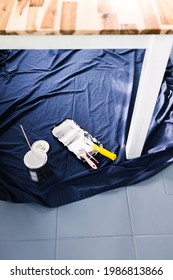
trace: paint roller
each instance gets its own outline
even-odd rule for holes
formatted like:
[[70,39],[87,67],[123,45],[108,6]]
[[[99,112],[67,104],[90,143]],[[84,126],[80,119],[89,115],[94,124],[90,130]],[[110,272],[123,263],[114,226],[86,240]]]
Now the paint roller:
[[56,138],[66,146],[68,146],[76,140],[81,136],[78,127],[74,125],[75,123],[74,124],[70,122],[70,123],[67,121],[60,124],[60,125],[53,128],[52,133]]
[[[87,150],[92,151],[96,154],[99,153],[108,158],[114,161],[115,160],[117,156],[113,153],[102,147],[96,139],[92,137],[89,133],[82,129],[81,129],[79,125],[71,119],[67,119],[57,126],[53,127],[52,134],[60,141],[66,146],[68,146],[76,142],[76,144],[75,148],[79,145],[78,149],[80,149],[86,147]],[[68,148],[76,154],[76,152],[72,149],[68,147]],[[87,148],[88,145],[89,148]]]

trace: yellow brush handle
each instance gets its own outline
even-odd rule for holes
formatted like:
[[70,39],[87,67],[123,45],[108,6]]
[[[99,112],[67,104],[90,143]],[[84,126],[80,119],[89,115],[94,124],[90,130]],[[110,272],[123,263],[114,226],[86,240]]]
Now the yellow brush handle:
[[114,161],[117,157],[116,154],[113,153],[109,151],[104,148],[97,146],[99,145],[94,145],[93,148],[93,150],[98,152],[104,156],[108,157],[109,158]]

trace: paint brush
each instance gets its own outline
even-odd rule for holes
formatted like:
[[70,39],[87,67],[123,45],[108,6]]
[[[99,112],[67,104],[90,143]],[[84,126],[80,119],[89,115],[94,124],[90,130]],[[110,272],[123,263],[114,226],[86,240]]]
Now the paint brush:
[[32,152],[32,148],[29,141],[27,136],[22,125],[20,125],[20,126],[25,138],[30,149]]
[[85,159],[85,160],[90,166],[91,167],[94,169],[97,169],[97,167],[94,162],[93,163],[91,159],[90,161],[90,157],[89,159],[85,151],[83,150],[85,149],[80,149],[78,152],[80,157],[84,159]]
[[84,149],[83,149],[85,153],[97,163],[99,163],[99,161],[98,161],[89,153]]

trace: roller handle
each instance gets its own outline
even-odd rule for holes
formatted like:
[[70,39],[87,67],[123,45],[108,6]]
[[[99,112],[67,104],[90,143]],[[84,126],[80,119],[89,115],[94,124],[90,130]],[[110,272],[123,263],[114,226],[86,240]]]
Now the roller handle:
[[98,152],[104,156],[109,158],[110,159],[114,161],[117,157],[116,154],[113,153],[109,151],[104,148],[100,147],[99,146],[94,144],[92,148],[93,148],[93,150]]

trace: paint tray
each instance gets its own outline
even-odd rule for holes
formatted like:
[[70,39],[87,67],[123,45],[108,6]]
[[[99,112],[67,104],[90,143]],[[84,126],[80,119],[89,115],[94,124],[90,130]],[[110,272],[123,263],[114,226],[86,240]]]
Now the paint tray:
[[96,155],[97,153],[98,152],[93,150],[93,145],[95,144],[101,146],[102,146],[99,141],[95,138],[91,136],[88,132],[81,128],[74,120],[70,119],[66,119],[58,125],[54,126],[52,130],[52,134],[61,142],[72,152],[81,160],[85,161],[85,160],[81,155],[81,151],[85,151],[85,153],[87,153],[91,155]]

